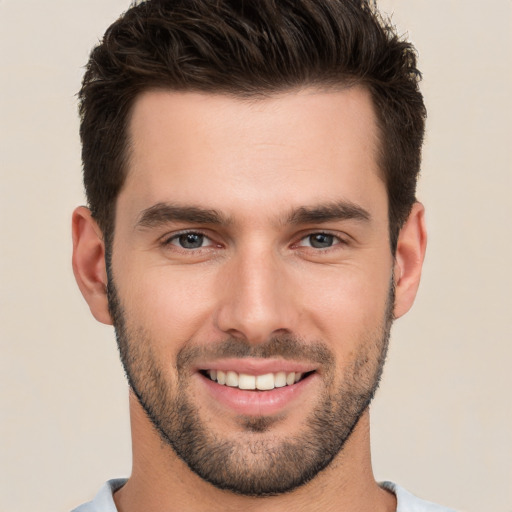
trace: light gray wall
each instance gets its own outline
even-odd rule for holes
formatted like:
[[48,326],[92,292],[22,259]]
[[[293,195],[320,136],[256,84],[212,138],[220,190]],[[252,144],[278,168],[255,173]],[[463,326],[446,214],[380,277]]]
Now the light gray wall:
[[[419,50],[429,117],[420,196],[427,208],[430,239],[423,282],[414,310],[395,325],[389,363],[373,410],[374,462],[377,479],[393,479],[421,496],[469,511],[512,511],[512,299],[512,227],[512,148],[512,2],[508,0],[381,0],[380,7],[390,13],[402,32],[407,31]],[[81,185],[76,94],[89,50],[110,23],[128,4],[128,0],[0,0],[0,288],[0,510],[21,512],[66,510],[90,498],[105,479],[130,474],[130,451],[126,385],[117,356],[112,329],[94,322],[76,287],[71,270],[70,214],[74,206],[84,202]]]

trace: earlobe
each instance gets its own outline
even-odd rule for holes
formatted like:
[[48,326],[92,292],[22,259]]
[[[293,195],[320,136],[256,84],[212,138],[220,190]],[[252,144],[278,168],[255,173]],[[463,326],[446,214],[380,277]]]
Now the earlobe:
[[107,291],[107,277],[105,261],[105,247],[101,231],[93,218],[89,209],[85,207],[77,207],[73,213],[72,222],[73,250],[72,264],[75,277],[79,287],[94,317],[99,321],[106,324],[112,324],[108,308]]
[[424,213],[424,206],[417,201],[413,206],[409,217],[400,231],[396,250],[394,271],[395,281],[395,300],[394,317],[398,318],[406,313],[411,307],[414,301],[419,285],[426,248],[427,237],[426,233]]

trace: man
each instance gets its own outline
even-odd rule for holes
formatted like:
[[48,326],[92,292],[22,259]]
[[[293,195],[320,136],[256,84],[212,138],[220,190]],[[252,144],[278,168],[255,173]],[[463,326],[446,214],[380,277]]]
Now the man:
[[110,27],[91,55],[80,96],[84,180],[90,208],[76,208],[73,218],[73,265],[78,284],[96,319],[115,327],[120,354],[129,383],[134,465],[130,479],[108,481],[94,500],[78,511],[308,510],[441,511],[446,509],[417,499],[393,483],[375,483],[370,462],[369,407],[381,377],[392,320],[409,311],[417,291],[426,242],[423,208],[415,197],[425,116],[414,49],[396,36],[367,2],[355,0],[152,0],[135,5]]

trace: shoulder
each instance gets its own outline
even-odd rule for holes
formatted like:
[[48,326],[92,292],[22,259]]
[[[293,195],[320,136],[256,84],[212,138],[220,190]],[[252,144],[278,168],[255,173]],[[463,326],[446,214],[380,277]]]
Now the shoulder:
[[396,512],[456,512],[455,510],[427,501],[421,499],[415,496],[401,487],[391,482],[381,482],[380,486],[394,493],[397,499],[397,508]]
[[72,512],[117,512],[117,511],[113,497],[113,493],[120,488],[126,483],[127,479],[114,479],[106,482],[101,488],[92,501],[83,504],[73,510]]

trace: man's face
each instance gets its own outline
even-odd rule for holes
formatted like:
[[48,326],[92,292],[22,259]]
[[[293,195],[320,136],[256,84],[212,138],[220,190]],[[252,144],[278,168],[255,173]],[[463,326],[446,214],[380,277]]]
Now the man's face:
[[338,454],[374,395],[385,356],[393,306],[393,260],[389,246],[386,188],[377,167],[377,130],[370,97],[364,90],[354,88],[336,92],[302,91],[260,100],[245,101],[227,96],[156,91],[146,93],[136,101],[130,126],[131,143],[128,178],[118,198],[110,280],[110,306],[125,367],[133,390],[161,436],[196,473],[219,487],[245,494],[270,494],[288,491],[312,478]]

